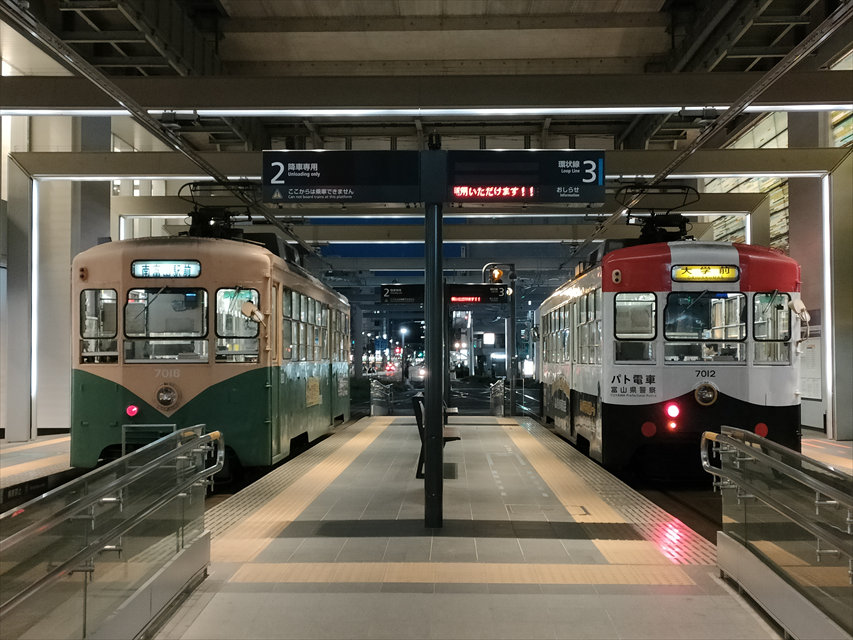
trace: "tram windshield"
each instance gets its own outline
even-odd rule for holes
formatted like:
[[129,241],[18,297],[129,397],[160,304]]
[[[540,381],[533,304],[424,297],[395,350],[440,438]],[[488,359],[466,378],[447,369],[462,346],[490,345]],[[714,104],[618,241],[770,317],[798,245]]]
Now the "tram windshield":
[[163,287],[159,288],[132,289],[128,291],[124,314],[124,353],[126,362],[146,362],[152,360],[174,360],[206,362],[208,358],[206,342],[208,297],[206,290],[199,288],[182,288]]
[[746,362],[745,346],[747,310],[745,294],[735,292],[715,292],[704,290],[693,292],[673,292],[668,295],[664,313],[664,336],[665,340],[664,355],[666,361],[725,361]]
[[259,302],[258,290],[235,287],[220,289],[216,292],[216,362],[257,362],[259,350],[259,323],[255,317],[243,313],[243,305],[248,302],[256,307]]

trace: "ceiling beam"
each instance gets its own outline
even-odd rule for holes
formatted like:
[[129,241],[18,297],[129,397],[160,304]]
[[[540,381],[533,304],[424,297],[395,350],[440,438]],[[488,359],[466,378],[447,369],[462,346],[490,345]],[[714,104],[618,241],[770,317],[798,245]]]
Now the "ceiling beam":
[[[512,75],[424,77],[308,77],[292,78],[219,76],[197,77],[114,77],[111,81],[146,109],[197,109],[404,108],[419,108],[608,107],[627,108],[661,106],[699,107],[729,105],[761,78],[761,73],[720,73],[664,73],[625,75],[613,74],[588,74],[521,77]],[[3,76],[0,81],[4,109],[76,109],[115,108],[115,103],[85,79],[75,77]],[[853,102],[853,71],[825,71],[791,72],[779,79],[753,103],[758,106],[775,105],[840,104]]]
[[[661,212],[673,209],[690,214],[723,215],[735,213],[742,214],[754,211],[767,195],[762,193],[702,193],[699,201],[677,208],[678,197],[646,194],[635,209],[640,211],[649,210]],[[182,197],[174,196],[111,196],[111,210],[119,215],[135,217],[184,216],[192,209],[192,204]],[[423,219],[422,209],[400,206],[390,206],[349,204],[345,213],[338,207],[326,207],[325,211],[313,210],[303,212],[287,221],[297,224],[318,213],[328,216],[389,216]],[[505,213],[509,210],[504,206],[494,206],[466,203],[462,209],[447,207],[443,217],[451,218],[455,217],[492,216]],[[244,205],[237,198],[224,196],[196,197],[195,202],[202,206],[240,207]],[[587,214],[568,211],[565,207],[541,205],[530,212],[536,216],[553,214],[580,219]],[[601,210],[614,211],[620,206],[613,195],[608,195]],[[285,209],[281,211],[284,216],[293,212]]]
[[[159,177],[173,179],[206,175],[191,161],[181,154],[170,152],[115,153],[107,152],[17,152],[10,155],[29,176],[37,178],[65,177],[72,178],[142,178]],[[708,175],[729,176],[743,174],[830,172],[851,152],[849,148],[792,148],[788,149],[701,149],[694,152],[677,170],[676,175]],[[679,156],[680,151],[660,150],[606,151],[606,173],[609,179],[624,177],[627,182],[639,175],[655,175]],[[219,172],[230,177],[260,178],[262,163],[261,154],[257,152],[199,153],[202,158]],[[309,212],[311,207],[300,207]]]
[[480,31],[546,29],[553,30],[576,29],[644,29],[652,28],[665,29],[670,26],[669,15],[659,12],[599,12],[595,13],[566,13],[547,15],[437,16],[394,16],[298,17],[226,18],[219,21],[220,31],[226,38],[236,34],[277,33],[285,34],[304,33],[443,31]]

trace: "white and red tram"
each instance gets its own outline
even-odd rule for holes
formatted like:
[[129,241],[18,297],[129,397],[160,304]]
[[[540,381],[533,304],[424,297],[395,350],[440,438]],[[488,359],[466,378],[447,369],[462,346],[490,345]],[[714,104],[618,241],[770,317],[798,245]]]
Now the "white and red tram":
[[801,269],[796,261],[775,250],[749,245],[709,242],[673,241],[627,247],[605,254],[600,264],[562,285],[539,308],[539,374],[543,387],[543,415],[562,435],[607,468],[659,469],[676,463],[682,453],[695,462],[700,433],[727,425],[744,428],[800,451],[800,407],[797,346],[801,318],[808,320],[799,297]]

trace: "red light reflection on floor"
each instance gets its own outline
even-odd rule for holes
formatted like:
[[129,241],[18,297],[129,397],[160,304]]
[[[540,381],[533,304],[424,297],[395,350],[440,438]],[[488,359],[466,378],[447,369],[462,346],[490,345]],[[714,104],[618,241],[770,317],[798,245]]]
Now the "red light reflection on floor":
[[655,539],[652,540],[656,545],[663,555],[674,562],[682,562],[685,556],[685,544],[689,543],[685,532],[688,527],[678,520],[673,520],[666,523],[661,530],[656,531]]

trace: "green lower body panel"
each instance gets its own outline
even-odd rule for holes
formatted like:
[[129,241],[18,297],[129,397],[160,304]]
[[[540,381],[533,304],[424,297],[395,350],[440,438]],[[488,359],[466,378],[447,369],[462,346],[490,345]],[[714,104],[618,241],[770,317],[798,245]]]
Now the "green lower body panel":
[[[242,466],[268,466],[289,454],[291,439],[305,432],[311,440],[329,431],[336,416],[349,413],[349,397],[339,398],[337,383],[333,386],[329,363],[297,363],[279,367],[253,369],[211,386],[192,398],[183,398],[181,406],[172,413],[163,412],[122,385],[81,370],[72,371],[71,434],[71,466],[91,469],[101,458],[120,455],[124,437],[134,445],[132,434],[146,429],[124,429],[125,425],[173,425],[177,429],[199,424],[205,424],[208,431],[218,430],[223,433],[226,446],[233,451]],[[135,405],[139,410],[131,418],[126,412],[128,405]]]

